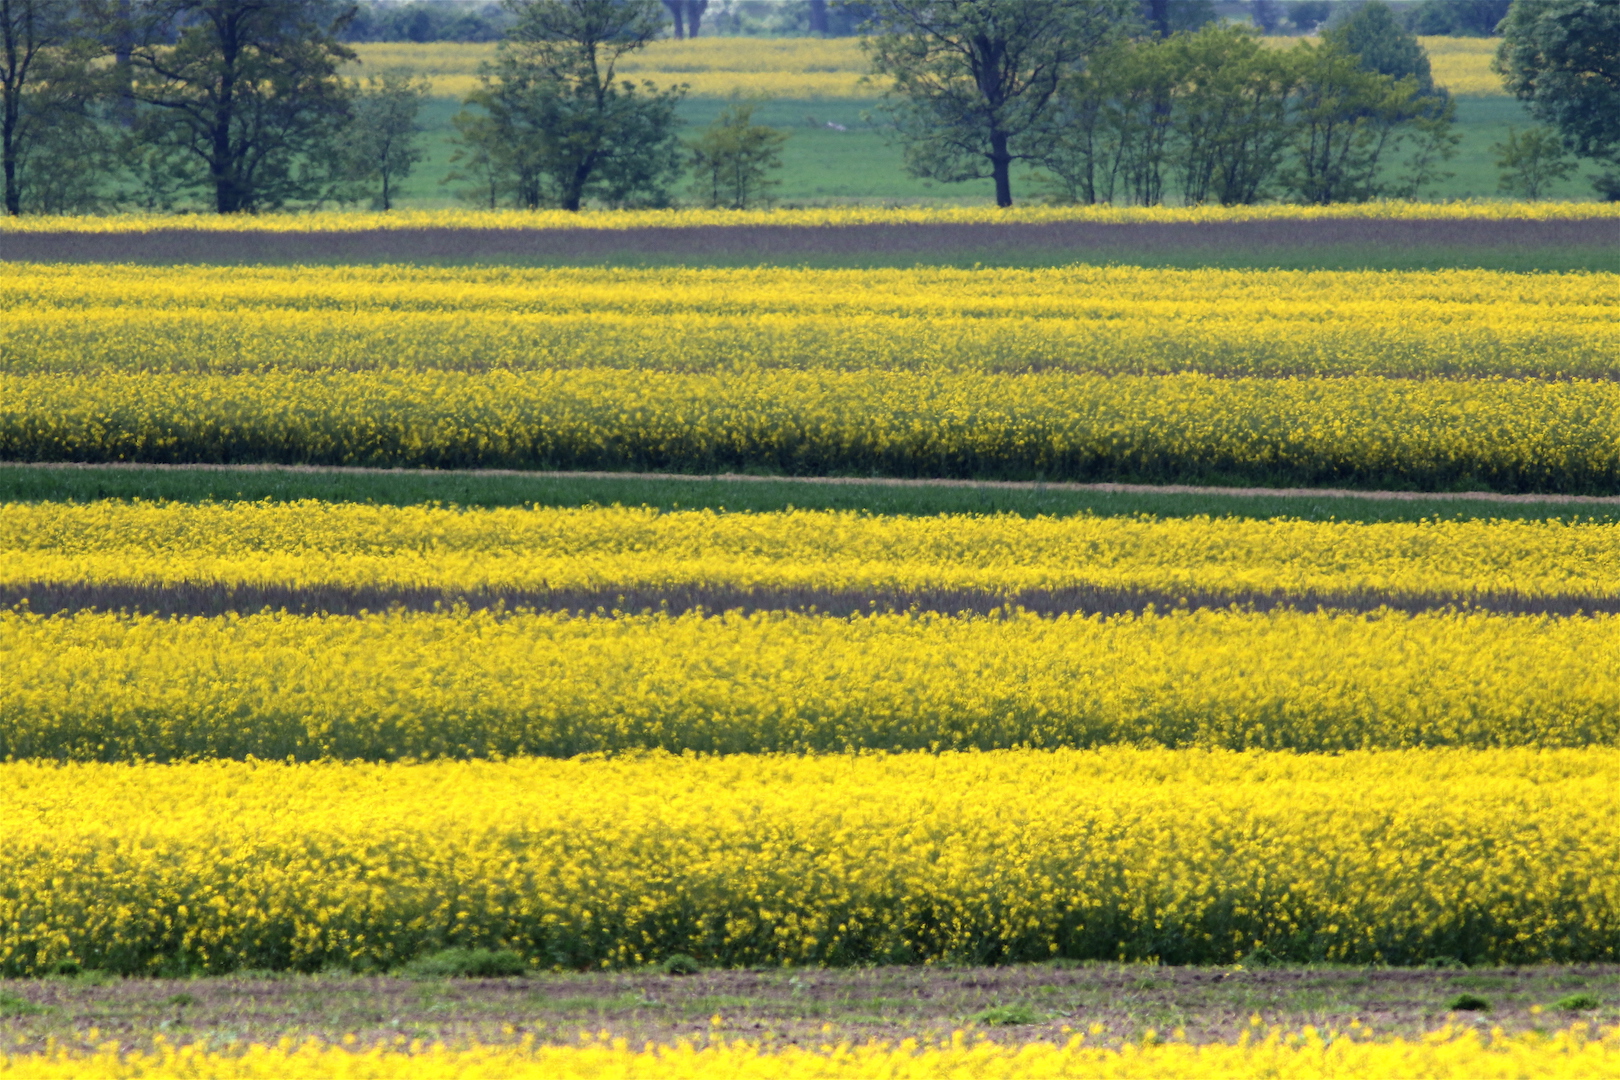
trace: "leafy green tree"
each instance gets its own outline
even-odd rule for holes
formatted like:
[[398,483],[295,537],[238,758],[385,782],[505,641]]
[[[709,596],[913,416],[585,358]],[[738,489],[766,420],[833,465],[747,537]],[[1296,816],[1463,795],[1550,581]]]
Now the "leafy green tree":
[[1414,35],[1402,27],[1389,5],[1381,0],[1368,0],[1345,22],[1324,32],[1322,40],[1358,57],[1362,67],[1396,79],[1414,78],[1421,94],[1434,95],[1436,91],[1427,54]]
[[911,175],[949,182],[991,178],[998,207],[1012,204],[1011,167],[1015,161],[1038,161],[1043,154],[1042,133],[1062,79],[1102,46],[1119,37],[1136,16],[1131,0],[876,0],[865,43],[876,73],[895,79],[888,108]]
[[1505,141],[1491,145],[1493,157],[1500,170],[1499,192],[1536,202],[1547,193],[1550,186],[1569,177],[1576,170],[1576,164],[1568,155],[1557,132],[1546,128],[1533,128],[1520,132],[1510,127]]
[[612,205],[666,205],[682,164],[675,108],[685,89],[617,79],[616,66],[622,57],[643,48],[662,34],[663,22],[658,0],[506,0],[517,21],[467,104],[483,111],[489,124],[462,124],[464,152],[486,158],[521,206],[556,205],[576,212],[588,197],[597,196]]
[[1363,67],[1358,57],[1329,41],[1317,46],[1305,41],[1295,48],[1297,88],[1293,123],[1295,160],[1283,177],[1297,200],[1309,204],[1372,200],[1387,192],[1379,173],[1386,154],[1403,141],[1412,122],[1432,111],[1433,100],[1423,95],[1413,75],[1399,80]]
[[1510,0],[1425,0],[1409,17],[1408,27],[1417,35],[1432,36],[1463,36],[1488,37],[1495,34],[1497,26],[1506,15],[1510,5]]
[[781,183],[770,175],[781,168],[780,151],[787,138],[786,134],[768,126],[754,124],[752,120],[756,105],[750,101],[728,105],[699,138],[689,144],[693,194],[707,207],[741,209],[771,201],[771,191]]
[[384,211],[391,210],[401,184],[426,154],[417,142],[422,129],[417,120],[420,107],[432,87],[427,79],[412,79],[408,73],[390,71],[369,79],[355,94],[347,138],[348,178],[366,190],[375,207]]
[[[1620,4],[1610,0],[1515,0],[1500,28],[1504,37],[1493,63],[1509,90],[1528,103],[1532,116],[1559,131],[1567,148],[1578,155],[1602,162],[1620,162]],[[1620,188],[1620,178],[1611,173],[1599,178],[1598,189]]]
[[[90,109],[98,91],[88,65],[96,48],[86,35],[78,4],[70,0],[0,0],[0,157],[5,213],[14,216],[23,213],[29,170],[36,175],[31,187],[35,193],[61,190],[60,181],[70,180],[83,187],[85,158],[78,158],[79,172],[46,178],[63,151],[78,143],[90,148],[99,138],[90,119]],[[77,205],[78,199],[45,198],[44,204],[55,210],[69,204]]]
[[138,103],[137,134],[164,161],[176,163],[182,185],[210,188],[219,214],[276,208],[294,200],[321,198],[334,178],[328,164],[337,157],[334,145],[348,118],[349,92],[336,70],[355,55],[336,39],[353,8],[333,0],[150,0],[130,6],[99,0],[104,39],[129,41],[130,96]]
[[1289,137],[1289,102],[1294,83],[1294,71],[1285,52],[1264,48],[1252,33],[1239,27],[1210,26],[1195,34],[1180,34],[1169,40],[1170,62],[1179,74],[1172,127],[1184,201],[1194,204],[1215,201],[1225,206],[1259,201],[1277,170]]

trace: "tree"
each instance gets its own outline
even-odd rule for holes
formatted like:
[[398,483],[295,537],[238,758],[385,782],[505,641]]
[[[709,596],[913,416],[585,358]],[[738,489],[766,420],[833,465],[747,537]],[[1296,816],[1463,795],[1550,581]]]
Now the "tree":
[[1296,47],[1297,93],[1293,124],[1296,161],[1285,177],[1298,200],[1311,204],[1369,200],[1385,193],[1378,172],[1384,155],[1404,138],[1404,126],[1431,111],[1432,99],[1424,98],[1413,75],[1400,80],[1363,68],[1358,58],[1329,41],[1317,46],[1304,41]]
[[676,39],[698,38],[702,19],[708,5],[708,0],[663,0],[664,5],[668,10],[673,21]]
[[1216,21],[1218,17],[1213,0],[1139,0],[1139,18],[1148,31],[1161,38],[1167,38],[1178,32],[1196,30],[1212,22]]
[[1504,38],[1492,63],[1514,95],[1527,102],[1533,116],[1556,129],[1570,151],[1600,161],[1620,161],[1620,4],[1610,0],[1515,0],[1500,28]]
[[1510,127],[1505,142],[1493,144],[1491,148],[1500,172],[1498,191],[1534,202],[1539,200],[1552,184],[1568,178],[1576,169],[1576,164],[1568,156],[1558,134],[1548,128],[1532,128],[1521,133]]
[[699,138],[690,144],[690,164],[694,177],[692,191],[704,205],[713,208],[747,209],[751,206],[770,201],[770,191],[781,183],[770,176],[771,172],[781,168],[780,150],[788,135],[771,127],[753,124],[754,102],[730,104]]
[[0,0],[0,171],[3,175],[5,213],[15,216],[22,212],[24,183],[23,165],[30,157],[39,161],[41,145],[81,115],[92,94],[88,89],[88,50],[78,20],[77,5],[70,0]]
[[1324,32],[1322,39],[1357,57],[1364,69],[1399,79],[1413,77],[1421,93],[1434,96],[1435,90],[1428,55],[1415,36],[1401,26],[1391,8],[1381,0],[1368,0],[1345,22]]
[[865,41],[876,73],[894,77],[889,108],[911,175],[949,182],[991,178],[998,207],[1012,205],[1011,164],[1040,157],[1039,135],[1062,78],[1128,25],[1135,4],[1128,0],[878,0],[870,26],[874,35]]
[[424,157],[424,152],[417,144],[417,137],[423,130],[417,122],[418,112],[432,85],[425,79],[413,79],[406,73],[390,71],[368,79],[366,85],[355,93],[346,143],[349,180],[374,190],[373,205],[384,211],[391,210],[399,185]]
[[354,8],[329,0],[149,0],[131,8],[124,27],[117,6],[101,1],[102,19],[113,31],[105,37],[129,41],[130,96],[142,107],[136,126],[144,140],[174,152],[174,159],[183,163],[185,184],[211,188],[215,210],[223,214],[278,207],[290,201],[319,197],[333,178],[323,163],[333,158],[332,144],[348,117],[349,94],[336,69],[355,55],[335,38]]
[[1464,36],[1487,37],[1494,35],[1498,25],[1506,15],[1510,5],[1510,0],[1425,0],[1409,17],[1408,25],[1414,34],[1428,36]]
[[682,165],[675,108],[685,89],[679,86],[660,91],[650,81],[638,86],[616,77],[615,68],[622,56],[645,47],[662,33],[662,18],[657,0],[507,0],[518,21],[467,103],[484,111],[489,123],[461,123],[463,154],[486,160],[521,206],[555,205],[577,211],[588,196],[599,196],[611,205],[665,205]]
[[1181,188],[1185,202],[1198,204],[1213,200],[1225,205],[1256,203],[1277,169],[1289,136],[1288,105],[1295,78],[1286,54],[1263,47],[1252,33],[1242,28],[1210,26],[1196,34],[1179,34],[1169,40],[1170,64],[1178,75],[1172,127],[1182,175]]

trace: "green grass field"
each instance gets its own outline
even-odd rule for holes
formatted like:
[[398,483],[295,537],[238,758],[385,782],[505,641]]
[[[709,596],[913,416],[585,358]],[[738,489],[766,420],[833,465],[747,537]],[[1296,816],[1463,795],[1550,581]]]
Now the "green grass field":
[[105,498],[199,501],[323,499],[405,506],[429,502],[484,507],[540,504],[554,506],[620,505],[680,509],[709,508],[741,512],[763,512],[787,509],[856,510],[877,514],[1006,513],[1020,516],[1090,514],[1109,516],[1148,514],[1163,517],[1210,516],[1375,522],[1449,518],[1492,518],[1620,521],[1620,504],[1553,500],[1529,502],[1426,496],[1398,499],[1321,495],[1250,495],[1207,490],[1196,493],[1115,492],[1046,486],[915,484],[797,481],[774,479],[676,479],[590,475],[270,468],[55,467],[0,465],[0,501],[84,501]]
[[[874,113],[875,101],[833,99],[825,100],[771,100],[756,112],[756,121],[789,132],[777,194],[782,205],[824,205],[859,202],[989,203],[993,192],[988,180],[946,185],[906,175],[900,148],[892,143]],[[1521,103],[1506,97],[1458,97],[1457,131],[1462,137],[1455,158],[1445,167],[1456,175],[1433,190],[1431,198],[1497,198],[1497,172],[1489,147],[1505,138],[1509,127],[1526,128],[1534,123]],[[461,106],[455,99],[432,98],[421,114],[427,156],[407,183],[402,208],[427,208],[456,205],[455,186],[440,183],[451,170],[453,117]],[[728,102],[712,98],[691,98],[679,110],[690,135],[711,121]],[[1588,167],[1552,190],[1553,199],[1592,198]],[[1015,199],[1039,201],[1026,172],[1014,189]],[[828,122],[844,126],[843,132],[827,127]]]

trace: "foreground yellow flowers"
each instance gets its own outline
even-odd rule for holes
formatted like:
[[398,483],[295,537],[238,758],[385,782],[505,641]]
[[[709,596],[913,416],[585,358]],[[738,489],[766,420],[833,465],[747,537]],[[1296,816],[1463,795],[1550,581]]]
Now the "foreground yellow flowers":
[[1516,750],[1349,753],[1335,757],[1128,750],[885,755],[674,757],[409,764],[0,765],[0,971],[31,974],[63,960],[114,971],[392,965],[448,945],[511,947],[543,967],[633,966],[682,952],[716,965],[1035,960],[1060,957],[1228,963],[1259,947],[1286,959],[1409,964],[1440,955],[1476,962],[1613,960],[1620,951],[1618,750]]
[[217,1051],[164,1044],[151,1052],[86,1054],[62,1051],[0,1059],[0,1075],[25,1080],[121,1080],[154,1076],[232,1080],[307,1080],[330,1077],[357,1080],[435,1080],[439,1078],[569,1080],[693,1080],[722,1077],[758,1080],[1174,1080],[1190,1077],[1241,1080],[1262,1076],[1296,1080],[1382,1080],[1392,1077],[1467,1080],[1598,1080],[1620,1076],[1620,1033],[1613,1029],[1593,1033],[1579,1026],[1547,1036],[1508,1036],[1449,1027],[1421,1040],[1374,1041],[1327,1035],[1314,1029],[1230,1045],[1140,1044],[1117,1050],[1088,1047],[1080,1037],[1061,1047],[1044,1043],[1011,1048],[957,1037],[946,1045],[920,1046],[912,1043],[774,1050],[742,1042],[648,1047],[638,1052],[621,1043],[568,1046],[379,1047],[365,1052],[311,1043]]
[[734,368],[810,368],[1006,372],[1063,370],[1152,374],[1193,370],[1226,375],[1333,375],[1610,377],[1620,372],[1620,319],[1613,304],[1620,275],[1601,273],[1530,275],[1494,271],[1326,272],[1069,267],[1052,269],[502,269],[60,266],[19,266],[0,282],[0,369],[10,373],[123,371],[210,372],[396,368],[470,371],[599,368],[705,371]]
[[408,759],[660,749],[725,752],[1158,745],[1334,751],[1374,747],[1613,746],[1620,742],[1620,619],[1437,614],[1368,616],[1194,611],[1166,615],[1044,618],[885,615],[839,619],[813,615],[573,617],[422,612],[352,618],[268,615],[175,620],[87,613],[51,618],[0,613],[0,757],[112,760],[228,757]]
[[283,503],[0,503],[0,584],[195,585],[432,589],[446,593],[710,586],[845,591],[980,590],[1015,600],[1022,591],[1092,587],[1158,593],[1160,607],[1188,591],[1214,597],[1276,592],[1321,599],[1469,601],[1495,597],[1603,599],[1620,597],[1620,527],[1551,519],[1357,523],[1280,519],[974,515],[886,516],[830,511],[734,513],[620,507],[460,509],[431,506],[398,507],[303,500]]

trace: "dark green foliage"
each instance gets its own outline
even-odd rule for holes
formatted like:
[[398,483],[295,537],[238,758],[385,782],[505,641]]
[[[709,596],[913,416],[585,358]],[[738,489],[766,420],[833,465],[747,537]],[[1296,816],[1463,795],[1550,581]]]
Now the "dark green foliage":
[[330,149],[348,117],[349,93],[336,68],[354,54],[335,40],[349,10],[335,0],[157,0],[134,6],[107,5],[102,33],[129,42],[130,95],[141,107],[135,117],[135,135],[155,156],[157,174],[171,170],[177,186],[207,190],[219,214],[271,210],[324,197],[333,178]]
[[1321,37],[1344,51],[1355,55],[1363,68],[1397,79],[1414,77],[1422,94],[1434,94],[1434,88],[1428,56],[1413,34],[1403,28],[1388,5],[1380,0],[1369,0],[1346,22],[1325,32]]
[[870,51],[875,72],[894,77],[896,90],[887,112],[905,149],[906,167],[913,175],[950,183],[985,178],[993,180],[997,205],[1012,205],[1011,171],[1012,163],[1040,158],[1045,127],[1062,75],[1126,30],[1133,15],[1129,0],[1097,0],[1081,5],[1058,0],[984,0],[970,5],[941,0],[880,0],[874,6]]
[[1536,118],[1557,128],[1571,150],[1582,156],[1612,161],[1620,154],[1620,4],[1609,0],[1516,0],[1502,24],[1503,41],[1494,64],[1513,93],[1527,102]]
[[498,40],[511,24],[511,17],[501,5],[487,0],[412,0],[402,3],[381,3],[370,0],[359,5],[354,19],[343,31],[340,39],[350,42],[488,42]]
[[1588,1011],[1598,1009],[1601,1004],[1600,1000],[1593,995],[1580,993],[1565,996],[1554,1003],[1556,1008],[1567,1011]]
[[1506,15],[1510,7],[1510,0],[1423,0],[1422,4],[1412,11],[1408,19],[1408,27],[1415,35],[1486,37],[1494,35],[1498,24]]
[[1463,993],[1455,996],[1447,1003],[1447,1009],[1453,1011],[1489,1011],[1490,1003],[1485,998],[1469,993]]
[[417,141],[423,130],[416,120],[422,103],[427,97],[431,84],[425,79],[416,79],[392,70],[371,78],[357,91],[352,107],[352,115],[344,137],[344,175],[355,188],[348,193],[352,198],[368,200],[374,209],[391,210],[400,193],[399,187],[426,154]]
[[1576,170],[1576,163],[1569,159],[1556,132],[1546,128],[1532,128],[1522,132],[1509,127],[1505,141],[1492,146],[1493,157],[1500,171],[1499,192],[1534,202],[1541,199],[1553,185],[1569,177]]
[[174,994],[167,998],[165,1004],[173,1006],[177,1008],[184,1008],[196,1004],[197,999],[193,994],[184,992]]
[[675,976],[685,976],[697,974],[702,970],[701,965],[691,956],[684,954],[673,954],[665,959],[658,967],[665,974]]
[[771,203],[781,182],[772,175],[781,169],[780,150],[788,135],[771,127],[753,123],[756,102],[730,104],[698,139],[689,144],[691,170],[693,175],[692,193],[700,204],[712,208],[746,209]]
[[0,990],[0,1018],[13,1018],[39,1014],[45,1011],[43,1007],[17,994],[8,991]]
[[522,956],[512,950],[493,950],[482,948],[447,948],[420,958],[405,967],[406,974],[419,978],[490,978],[520,975],[529,970],[529,966]]
[[987,1026],[1017,1026],[1038,1023],[1044,1018],[1028,1005],[1016,1004],[991,1007],[973,1016],[971,1020]]
[[462,166],[455,178],[475,182],[469,197],[493,205],[504,197],[521,207],[557,206],[576,211],[591,197],[615,207],[668,205],[681,162],[675,107],[685,91],[680,86],[661,90],[649,81],[638,85],[616,77],[617,62],[662,35],[661,7],[652,0],[523,0],[511,5],[519,20],[483,75],[483,86],[467,98],[473,110],[456,119],[461,149],[454,161]]

